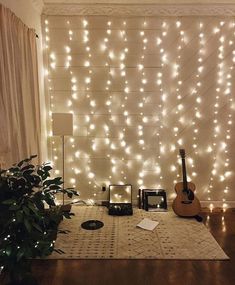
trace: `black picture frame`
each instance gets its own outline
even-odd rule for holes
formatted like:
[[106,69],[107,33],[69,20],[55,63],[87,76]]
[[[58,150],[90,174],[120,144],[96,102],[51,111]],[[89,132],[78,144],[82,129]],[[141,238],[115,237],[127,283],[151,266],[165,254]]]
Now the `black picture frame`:
[[165,190],[161,189],[143,189],[143,208],[147,211],[166,211],[167,209],[167,199]]

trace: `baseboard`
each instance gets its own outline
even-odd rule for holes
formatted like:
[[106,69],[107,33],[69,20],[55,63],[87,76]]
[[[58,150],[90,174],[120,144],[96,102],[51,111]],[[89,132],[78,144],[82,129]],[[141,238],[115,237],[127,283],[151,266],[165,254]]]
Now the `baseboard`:
[[217,208],[235,208],[235,201],[225,201],[227,202],[219,201],[200,201],[202,207],[206,207],[211,208],[211,207],[215,208],[219,207]]
[[[219,201],[205,201],[201,200],[200,203],[201,203],[201,207],[206,208],[235,208],[235,201],[225,201],[227,202]],[[168,203],[169,206],[171,206],[173,202],[173,200],[169,200]]]
[[[225,201],[227,202],[219,201],[205,201],[201,200],[200,203],[201,203],[201,207],[206,208],[235,208],[235,201]],[[167,201],[168,207],[171,207],[173,202],[173,200],[169,200]],[[134,200],[133,203],[133,205],[138,205],[137,200]]]

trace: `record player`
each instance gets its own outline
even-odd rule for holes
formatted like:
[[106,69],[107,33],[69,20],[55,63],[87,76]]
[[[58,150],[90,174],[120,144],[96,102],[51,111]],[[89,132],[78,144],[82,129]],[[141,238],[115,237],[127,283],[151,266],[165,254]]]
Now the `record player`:
[[126,185],[110,185],[109,188],[109,212],[108,210],[109,215],[116,215],[120,216],[125,215],[131,215],[133,214],[132,203],[132,185],[128,184],[124,184]]

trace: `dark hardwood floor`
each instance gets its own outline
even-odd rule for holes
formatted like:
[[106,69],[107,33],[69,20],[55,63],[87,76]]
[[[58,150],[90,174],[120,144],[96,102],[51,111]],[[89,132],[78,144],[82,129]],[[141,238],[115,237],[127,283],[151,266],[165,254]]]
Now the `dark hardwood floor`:
[[[222,261],[194,261],[172,260],[33,260],[33,273],[41,285],[120,285],[156,285],[160,284],[165,285],[235,285],[235,209],[230,209],[224,213],[218,209],[211,213],[205,210],[202,212],[203,220],[219,244],[230,258],[230,260]],[[0,284],[3,284],[1,278],[0,279]]]
[[204,211],[202,215],[205,223],[219,244],[230,258],[228,261],[191,261],[169,260],[46,260],[42,261],[38,260],[34,261],[33,266],[34,273],[40,281],[40,285],[104,285],[108,284],[117,285],[128,285],[132,284],[139,285],[152,285],[159,284],[166,285],[170,284],[179,285],[231,285],[235,284],[235,210],[230,210],[224,213],[218,210],[211,213]]

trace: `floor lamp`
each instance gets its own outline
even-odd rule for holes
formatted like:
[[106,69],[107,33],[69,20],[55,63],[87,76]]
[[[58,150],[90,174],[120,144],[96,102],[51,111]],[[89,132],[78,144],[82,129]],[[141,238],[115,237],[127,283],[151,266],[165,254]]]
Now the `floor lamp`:
[[[54,136],[61,136],[62,140],[62,155],[63,165],[62,169],[63,185],[63,189],[64,191],[65,180],[65,159],[64,161],[65,155],[65,136],[72,136],[73,134],[73,114],[69,113],[53,113],[52,116],[52,131]],[[63,206],[64,204],[64,192],[63,193]]]

